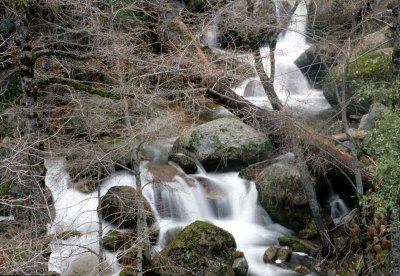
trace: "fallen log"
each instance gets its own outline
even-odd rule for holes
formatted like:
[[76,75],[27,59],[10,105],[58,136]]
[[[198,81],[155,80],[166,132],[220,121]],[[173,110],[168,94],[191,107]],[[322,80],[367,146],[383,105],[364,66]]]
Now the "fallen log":
[[[354,129],[355,128],[350,128],[349,131],[349,135],[356,139],[363,139],[368,135],[368,131],[364,130]],[[347,134],[345,133],[339,133],[331,136],[333,140],[337,141],[338,142],[344,142],[349,140]]]
[[[285,111],[275,111],[259,108],[232,91],[228,85],[221,82],[216,82],[206,90],[205,95],[218,104],[226,108],[238,117],[245,123],[267,134],[275,145],[284,147],[292,145],[293,140],[297,142],[303,147],[307,161],[312,169],[317,173],[321,173],[330,166],[334,166],[342,171],[352,178],[354,178],[356,168],[352,161],[351,155],[342,150],[329,139],[304,126],[299,123]],[[373,178],[370,172],[365,167],[360,167],[361,171],[364,188],[367,189],[372,188]]]

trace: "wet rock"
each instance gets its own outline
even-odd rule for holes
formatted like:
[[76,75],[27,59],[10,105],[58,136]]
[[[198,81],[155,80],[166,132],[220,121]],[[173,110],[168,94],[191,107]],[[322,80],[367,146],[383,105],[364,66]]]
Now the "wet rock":
[[173,153],[168,156],[168,160],[173,162],[180,166],[186,174],[193,174],[197,172],[197,167],[196,163],[194,159],[182,153]]
[[281,264],[287,262],[291,255],[293,251],[289,248],[288,249],[284,248],[280,248],[272,246],[273,247],[270,247],[264,252],[263,259],[265,263],[271,263],[276,264],[274,263]]
[[318,84],[322,79],[326,73],[327,69],[321,59],[321,54],[320,50],[317,45],[313,45],[301,54],[295,61],[295,63],[297,66],[308,79],[311,83]]
[[196,275],[234,275],[232,267],[234,260],[234,254],[236,250],[236,244],[232,235],[226,231],[216,226],[206,222],[196,221],[182,230],[175,239],[162,250],[153,260],[152,265],[156,273],[160,275],[179,275],[182,269],[187,269]]
[[136,226],[137,216],[137,208],[138,204],[137,199],[142,200],[143,205],[145,206],[145,210],[141,210],[146,213],[146,220],[148,225],[152,225],[153,220],[150,207],[147,201],[142,197],[138,197],[134,188],[127,186],[115,186],[110,188],[108,192],[101,198],[100,211],[102,213],[103,219],[113,224],[123,228],[133,228]]
[[265,263],[274,263],[276,259],[276,256],[278,249],[277,247],[270,247],[264,252],[263,259]]
[[[235,276],[246,276],[248,271],[248,263],[243,253],[243,252],[238,251],[242,254],[236,254],[236,251],[235,253],[235,257],[234,262],[232,266],[234,273],[235,271]],[[237,257],[236,256],[236,255],[242,255]]]
[[176,169],[175,167],[168,164],[149,164],[148,169],[148,171],[152,174],[153,178],[153,182],[158,183],[163,183],[172,181],[175,176],[179,176],[184,177],[184,174]]
[[256,187],[259,193],[259,199],[262,206],[268,213],[274,221],[292,230],[297,231],[304,229],[311,219],[307,200],[301,183],[299,170],[293,165],[287,162],[277,162],[263,169],[256,177]]
[[172,152],[176,153],[180,152],[199,160],[208,171],[229,169],[232,170],[243,167],[267,158],[271,155],[272,150],[272,146],[266,135],[257,131],[235,118],[222,118],[201,125],[193,129],[176,140],[173,147]]

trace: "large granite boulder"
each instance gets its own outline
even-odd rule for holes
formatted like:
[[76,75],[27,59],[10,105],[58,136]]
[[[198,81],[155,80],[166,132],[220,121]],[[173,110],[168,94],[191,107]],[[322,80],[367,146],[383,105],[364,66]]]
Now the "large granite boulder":
[[[372,83],[380,83],[390,81],[391,75],[391,61],[393,49],[391,47],[374,51],[359,57],[349,64],[347,81],[346,84],[346,99],[351,101],[347,108],[348,114],[354,114],[363,113],[368,112],[369,102],[360,102],[354,99],[354,95],[357,89],[359,84]],[[337,87],[340,87],[343,80],[342,67],[341,65],[337,65],[330,70],[328,75],[323,81],[323,88],[324,96],[333,107],[339,108],[336,92]]]
[[101,198],[100,209],[103,219],[113,224],[123,228],[132,228],[136,227],[137,223],[137,209],[139,205],[137,200],[142,200],[142,204],[144,205],[144,210],[140,210],[146,213],[146,221],[148,225],[152,225],[153,221],[150,207],[148,203],[144,197],[140,196],[138,197],[134,188],[127,186],[115,186],[110,188],[108,192]]
[[222,170],[227,168],[234,169],[240,168],[265,159],[271,157],[272,145],[266,135],[259,132],[235,118],[222,118],[201,125],[193,129],[177,139],[174,143],[172,153],[180,152],[199,160],[208,171],[217,169]]
[[305,228],[311,219],[308,202],[302,187],[299,170],[292,164],[284,162],[277,162],[263,169],[256,177],[256,187],[259,193],[259,198],[261,204],[271,217],[275,221],[280,224],[297,232]]
[[185,275],[184,271],[189,271],[194,275],[211,275],[220,276],[235,275],[232,267],[234,263],[234,257],[236,249],[236,243],[232,235],[226,231],[210,223],[200,221],[196,221],[182,230],[171,243],[166,246],[153,260],[152,264],[156,273],[160,275]]

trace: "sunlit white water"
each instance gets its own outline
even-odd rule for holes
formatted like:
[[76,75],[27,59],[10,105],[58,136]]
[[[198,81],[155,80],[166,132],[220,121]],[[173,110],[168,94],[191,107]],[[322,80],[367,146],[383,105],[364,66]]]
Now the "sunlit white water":
[[[207,174],[200,170],[200,174],[184,177],[176,176],[173,181],[161,184],[148,184],[143,191],[144,195],[150,203],[155,217],[160,228],[159,238],[154,250],[159,251],[174,238],[176,234],[186,226],[196,220],[207,221],[225,229],[233,235],[236,241],[238,249],[244,252],[250,268],[250,275],[288,275],[294,273],[274,266],[265,264],[262,259],[264,253],[268,246],[276,245],[278,236],[290,235],[290,231],[282,226],[273,223],[269,216],[257,203],[257,193],[254,183],[239,178],[237,173]],[[84,194],[72,188],[71,180],[66,170],[65,159],[48,159],[45,164],[47,169],[46,182],[53,196],[56,214],[48,230],[48,234],[59,234],[65,231],[77,230],[83,235],[64,240],[54,239],[50,245],[52,251],[49,262],[49,271],[53,271],[66,275],[96,275],[98,271],[99,233],[99,221],[97,211],[98,203],[97,192]],[[109,177],[101,186],[101,197],[113,186],[128,186],[135,187],[134,176],[127,172],[118,172]],[[106,252],[104,267],[108,268],[107,273],[117,275],[121,269],[116,260],[117,253]],[[151,183],[152,176],[146,169],[146,162],[142,167],[142,183]],[[103,235],[115,227],[103,221]]]
[[[284,105],[304,113],[315,114],[331,108],[324,96],[322,90],[313,89],[306,78],[295,64],[295,60],[306,50],[311,46],[306,40],[307,16],[307,9],[305,1],[301,1],[293,15],[287,30],[283,32],[279,35],[275,51],[275,65],[274,88],[279,98]],[[268,46],[260,49],[260,53],[263,58],[264,69],[269,77],[271,73],[270,60],[270,50]],[[251,97],[247,99],[259,106],[269,106],[265,104],[269,101],[265,94],[263,97]],[[243,92],[249,80],[246,81],[234,89],[236,93],[243,96]]]

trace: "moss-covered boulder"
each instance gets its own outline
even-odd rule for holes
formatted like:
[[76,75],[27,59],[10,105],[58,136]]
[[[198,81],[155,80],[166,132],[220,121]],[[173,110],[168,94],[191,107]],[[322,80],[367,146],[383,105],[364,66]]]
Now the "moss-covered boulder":
[[280,224],[295,231],[299,231],[305,228],[311,218],[307,200],[303,190],[302,184],[300,180],[300,172],[295,166],[284,162],[277,162],[263,169],[256,177],[256,187],[259,193],[259,199],[261,204],[271,217],[275,221]]
[[113,252],[118,250],[123,249],[130,247],[130,242],[132,238],[131,234],[121,232],[116,230],[112,230],[108,232],[107,233],[105,237],[104,237],[102,241],[104,248]]
[[139,203],[138,200],[141,200],[143,205],[145,206],[145,210],[139,210],[146,213],[146,220],[148,225],[153,225],[153,219],[150,207],[148,203],[145,198],[141,196],[137,196],[136,191],[134,188],[127,186],[115,186],[110,188],[108,192],[101,198],[100,211],[102,215],[103,219],[113,224],[123,228],[135,228],[137,221],[137,215]]
[[153,260],[152,264],[156,273],[160,275],[180,275],[185,274],[184,271],[189,271],[195,275],[221,275],[226,276],[231,275],[235,275],[232,266],[234,262],[234,256],[236,249],[236,244],[232,235],[226,231],[216,226],[206,222],[196,221],[182,230],[173,241],[164,248]]
[[[368,111],[369,103],[367,102],[361,103],[353,98],[359,84],[385,82],[390,81],[391,75],[391,61],[393,49],[391,48],[385,48],[368,53],[353,60],[349,65],[348,76],[346,84],[346,99],[350,101],[347,112],[350,114],[364,113]],[[343,81],[342,65],[337,65],[330,70],[328,75],[323,81],[323,88],[324,96],[333,107],[339,108],[338,101],[336,95],[336,89],[340,86]]]
[[300,252],[304,253],[309,254],[316,251],[318,247],[316,247],[310,243],[304,240],[303,240],[293,237],[288,236],[278,237],[279,245],[282,246],[286,246],[290,248],[295,252]]
[[222,118],[201,125],[195,128],[178,138],[175,142],[173,146],[172,152],[176,153],[181,152],[199,160],[208,171],[219,169],[223,170],[227,168],[234,169],[240,168],[265,159],[271,156],[272,146],[266,135],[259,132],[235,118]]

